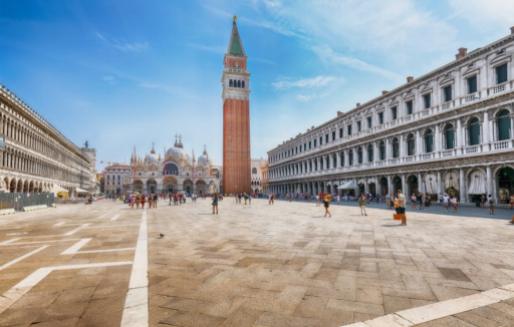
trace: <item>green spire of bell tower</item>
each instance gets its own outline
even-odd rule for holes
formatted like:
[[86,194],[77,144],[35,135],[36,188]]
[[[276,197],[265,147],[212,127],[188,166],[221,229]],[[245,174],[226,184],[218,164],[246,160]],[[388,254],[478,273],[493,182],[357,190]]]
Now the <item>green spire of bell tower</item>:
[[233,16],[233,24],[231,36],[229,45],[227,53],[229,55],[242,57],[245,56],[245,52],[242,45],[237,26],[237,16]]

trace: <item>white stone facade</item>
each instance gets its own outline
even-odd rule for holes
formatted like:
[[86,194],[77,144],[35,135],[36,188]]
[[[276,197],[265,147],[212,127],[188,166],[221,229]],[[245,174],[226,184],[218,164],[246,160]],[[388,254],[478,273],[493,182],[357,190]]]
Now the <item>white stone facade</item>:
[[256,192],[259,193],[263,191],[263,171],[262,167],[266,164],[266,160],[262,159],[252,159],[251,162],[251,186],[252,192]]
[[421,192],[429,195],[435,199],[445,193],[453,193],[463,202],[474,202],[478,198],[491,195],[496,201],[505,203],[514,192],[514,141],[512,123],[514,111],[514,31],[510,35],[469,53],[460,48],[455,60],[416,79],[408,76],[407,83],[389,92],[384,91],[380,96],[347,112],[338,112],[337,117],[319,126],[311,128],[268,152],[270,192],[279,193],[306,193],[315,194],[319,192],[352,193],[368,192],[382,196],[400,189],[409,194]]
[[4,140],[4,148],[0,150],[0,192],[22,192],[26,193],[39,192],[56,192],[64,189],[73,194],[78,188],[93,191],[95,186],[96,173],[87,155],[41,116],[5,87],[0,85],[0,135]]
[[131,166],[124,164],[120,164],[116,163],[105,167],[103,175],[104,191],[107,196],[118,196],[126,193],[130,190],[132,183],[132,175]]

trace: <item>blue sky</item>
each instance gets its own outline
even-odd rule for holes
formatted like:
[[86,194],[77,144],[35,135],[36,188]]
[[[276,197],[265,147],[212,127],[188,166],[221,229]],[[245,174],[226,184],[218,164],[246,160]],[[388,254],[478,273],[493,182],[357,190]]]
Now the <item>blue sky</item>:
[[75,143],[81,144],[87,139],[97,150],[99,162],[127,162],[134,144],[141,155],[147,152],[154,141],[159,152],[173,145],[174,134],[182,134],[186,150],[200,152],[205,144],[214,163],[221,163],[222,116],[220,80],[224,53],[230,36],[232,14],[237,14],[240,33],[247,53],[251,75],[251,136],[253,157],[264,157],[267,151],[286,139],[335,116],[338,110],[344,111],[404,82],[406,75],[418,76],[451,60],[459,47],[477,48],[508,34],[508,28],[514,24],[514,0],[450,0],[446,1],[412,0],[383,1],[379,0],[304,1],[268,0],[239,1],[119,0],[0,0],[0,83],[8,87],[51,122]]

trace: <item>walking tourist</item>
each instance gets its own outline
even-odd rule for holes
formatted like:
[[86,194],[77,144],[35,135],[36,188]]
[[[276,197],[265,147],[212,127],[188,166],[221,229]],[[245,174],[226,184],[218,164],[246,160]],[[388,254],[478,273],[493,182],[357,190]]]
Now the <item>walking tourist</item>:
[[269,205],[273,205],[274,203],[274,194],[272,193],[271,192],[268,198],[268,203]]
[[218,215],[218,207],[219,197],[217,192],[213,194],[212,199],[212,214]]
[[358,201],[359,207],[360,207],[361,215],[367,216],[366,207],[367,198],[365,194],[361,194]]
[[136,194],[135,198],[136,208],[137,209],[139,209],[140,206],[141,198],[139,194]]
[[[405,215],[405,195],[403,194],[401,190],[398,190],[396,199],[395,200],[395,205],[396,213],[399,214]],[[402,219],[402,225],[406,225],[406,219]]]
[[143,210],[145,207],[146,198],[145,195],[141,195],[141,206]]
[[325,194],[323,198],[323,202],[325,210],[324,218],[325,217],[332,217],[329,209],[330,205],[330,203],[332,200],[332,195],[328,193],[326,194]]
[[488,195],[489,212],[490,215],[494,215],[495,213],[495,208],[494,199],[493,199],[491,194]]
[[368,200],[365,194],[364,193],[361,193],[360,197],[359,195],[359,207],[361,210],[361,216],[367,216],[368,214],[366,211],[366,204]]

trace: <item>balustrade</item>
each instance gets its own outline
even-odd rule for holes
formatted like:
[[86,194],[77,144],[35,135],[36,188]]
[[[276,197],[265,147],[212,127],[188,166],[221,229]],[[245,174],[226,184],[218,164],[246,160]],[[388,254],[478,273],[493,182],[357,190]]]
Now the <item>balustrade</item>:
[[498,141],[493,144],[493,146],[494,150],[502,150],[510,148],[512,143],[511,144],[511,140],[501,140],[503,141]]

